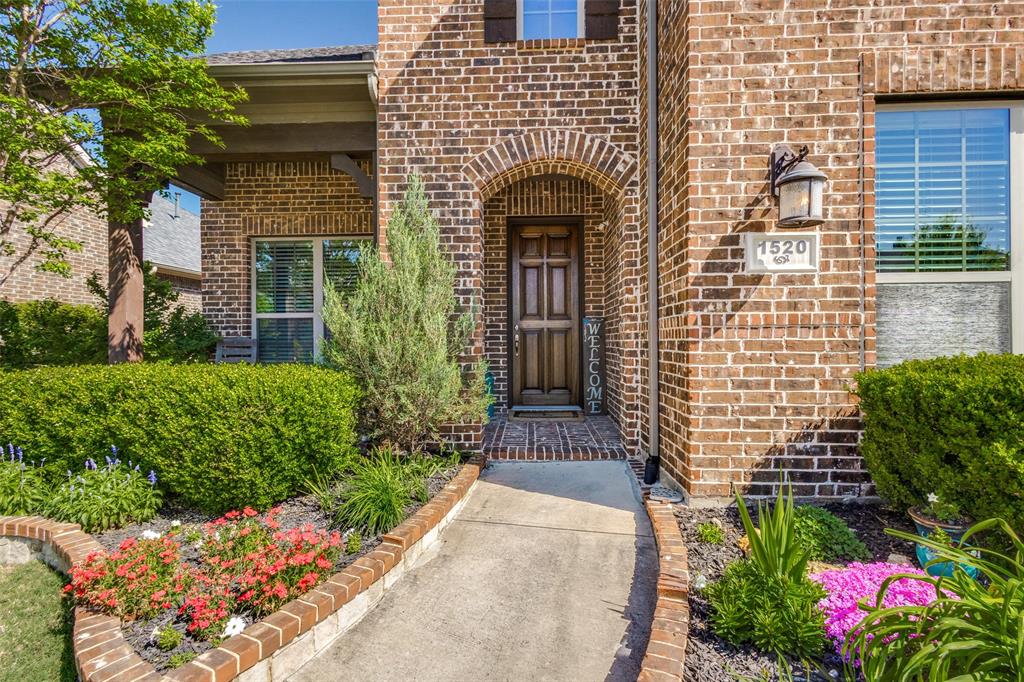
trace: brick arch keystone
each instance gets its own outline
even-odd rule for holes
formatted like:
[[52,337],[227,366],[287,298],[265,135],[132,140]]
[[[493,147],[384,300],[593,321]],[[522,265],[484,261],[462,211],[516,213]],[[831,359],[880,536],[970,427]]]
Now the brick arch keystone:
[[636,162],[634,158],[603,138],[571,130],[549,129],[509,137],[482,152],[463,166],[463,174],[476,188],[484,201],[501,188],[516,181],[540,174],[566,174],[584,179],[616,197],[621,194],[636,170]]

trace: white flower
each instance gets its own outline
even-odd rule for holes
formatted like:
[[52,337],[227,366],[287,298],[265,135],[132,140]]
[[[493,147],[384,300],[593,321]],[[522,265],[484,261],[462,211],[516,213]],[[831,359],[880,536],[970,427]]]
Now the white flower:
[[146,530],[141,534],[141,538],[145,540],[153,540],[161,538],[161,534],[155,531],[151,530]]
[[939,502],[939,498],[937,494],[933,492],[934,493],[929,493],[927,496],[927,500],[929,504],[933,504]]
[[181,526],[181,521],[176,519],[170,522],[170,525],[172,528],[176,528]]
[[227,621],[223,635],[224,638],[231,637],[242,633],[246,626],[245,620],[238,616],[233,616]]
[[150,642],[154,642],[158,636],[160,632],[160,627],[155,625],[150,634],[149,639]]
[[706,588],[708,584],[707,578],[701,573],[699,571],[694,577],[692,583],[692,587],[697,590],[702,590]]

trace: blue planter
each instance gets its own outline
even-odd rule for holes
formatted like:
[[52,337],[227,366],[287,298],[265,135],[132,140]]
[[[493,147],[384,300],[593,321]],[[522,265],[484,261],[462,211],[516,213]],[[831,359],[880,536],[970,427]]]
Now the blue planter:
[[[918,535],[923,538],[929,538],[933,531],[941,528],[950,538],[953,543],[958,543],[969,527],[968,523],[958,524],[942,522],[924,515],[917,508],[912,508],[908,512],[915,525]],[[919,543],[916,546],[916,556],[920,566],[930,575],[934,577],[950,577],[954,574],[956,562],[948,561],[941,562],[928,566],[927,564],[937,558],[937,553],[928,547]],[[960,563],[959,565],[971,578],[977,578],[978,568]]]

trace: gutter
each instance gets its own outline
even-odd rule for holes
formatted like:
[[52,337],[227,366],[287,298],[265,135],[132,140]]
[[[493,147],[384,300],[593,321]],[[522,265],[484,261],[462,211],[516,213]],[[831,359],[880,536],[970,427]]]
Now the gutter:
[[648,230],[648,335],[649,393],[648,397],[649,445],[648,457],[645,464],[644,483],[649,485],[658,482],[660,466],[659,393],[658,377],[659,373],[658,285],[658,89],[657,0],[647,0],[647,97],[648,113],[647,130],[648,152],[647,222]]
[[241,77],[262,78],[306,76],[337,76],[341,75],[362,76],[375,73],[375,63],[370,60],[351,60],[332,62],[270,62],[247,64],[208,64],[208,73],[215,78]]

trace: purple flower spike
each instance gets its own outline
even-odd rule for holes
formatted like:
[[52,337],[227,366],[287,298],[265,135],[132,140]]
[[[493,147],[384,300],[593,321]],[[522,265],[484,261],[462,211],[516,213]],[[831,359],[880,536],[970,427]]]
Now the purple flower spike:
[[17,455],[19,463],[22,462],[23,458],[23,451],[21,447],[17,447],[16,450]]
[[115,457],[118,453],[118,449],[115,444],[114,446],[113,443],[110,447],[112,453]]
[[95,462],[95,461],[90,458],[85,461],[85,466],[87,470],[96,470],[97,466]]
[[157,477],[154,471],[152,470],[151,470],[148,475],[148,479],[151,485],[155,485],[157,481]]

